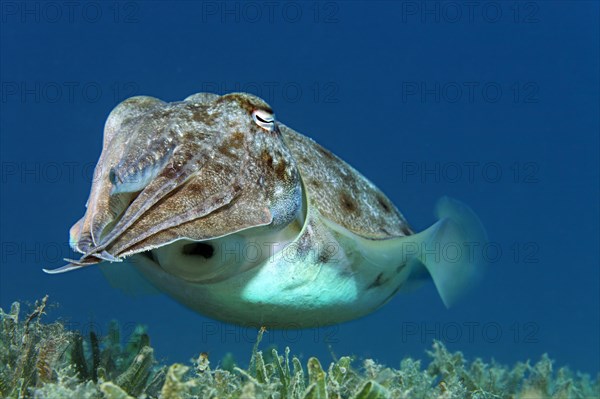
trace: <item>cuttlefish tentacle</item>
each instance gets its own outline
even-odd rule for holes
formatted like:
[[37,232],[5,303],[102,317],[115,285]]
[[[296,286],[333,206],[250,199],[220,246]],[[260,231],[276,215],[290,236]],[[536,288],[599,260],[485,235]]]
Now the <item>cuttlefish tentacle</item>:
[[140,152],[139,144],[148,145],[149,143],[135,142],[137,135],[133,133],[139,124],[142,116],[149,112],[160,109],[167,104],[162,101],[151,97],[137,97],[120,105],[109,116],[105,129],[105,138],[103,150],[103,156],[106,152],[106,160],[101,155],[95,177],[100,186],[93,198],[90,214],[90,221],[89,230],[94,246],[100,245],[102,232],[121,215],[133,198],[135,194],[126,192],[110,195],[115,187],[111,181],[111,173],[125,160],[135,159],[132,153],[132,148]]
[[[146,134],[134,136],[134,142],[129,144],[130,148],[136,148],[136,151],[128,151],[106,178],[111,186],[110,198],[114,198],[120,195],[129,195],[134,198],[132,203],[125,207],[119,205],[118,209],[125,209],[125,213],[109,233],[105,235],[102,234],[108,224],[103,216],[94,217],[92,227],[92,233],[95,238],[96,247],[93,252],[106,247],[112,239],[129,227],[131,223],[164,196],[182,184],[199,169],[200,163],[192,153],[182,151],[176,146],[178,134],[169,129],[158,134],[149,129],[141,131],[154,133],[154,137],[150,137]],[[146,153],[144,146],[144,141],[152,143],[159,141],[163,145]],[[141,191],[136,197],[134,192],[128,193],[124,190],[134,188]],[[119,175],[129,183],[114,183]],[[178,168],[176,173],[172,173],[178,165],[186,165],[182,168]],[[156,166],[164,165],[161,170]],[[143,167],[139,167],[139,163],[143,163]],[[131,180],[139,180],[132,184]],[[120,189],[126,192],[120,194]],[[152,159],[152,163],[147,160]]]
[[[108,177],[102,177],[112,185],[109,198],[117,200],[120,194],[130,196],[131,201],[121,201],[116,208],[124,213],[108,233],[102,234],[109,222],[102,212],[93,217],[91,230],[95,246],[84,254],[88,256],[103,250],[117,237],[127,229],[149,209],[160,200],[182,185],[211,159],[207,154],[216,138],[205,134],[205,126],[188,126],[180,124],[176,121],[164,122],[177,117],[181,112],[178,108],[165,105],[155,111],[149,110],[153,115],[149,122],[138,124],[128,143],[126,151],[120,151],[121,157],[116,165],[111,168]],[[157,126],[168,126],[157,133]],[[199,121],[196,125],[202,125]],[[118,212],[112,212],[113,216]]]
[[[226,176],[232,176],[228,180],[224,180],[219,184],[220,188],[208,197],[204,197],[196,195],[187,197],[188,206],[179,211],[168,214],[168,218],[157,220],[153,225],[139,231],[137,235],[114,245],[114,240],[97,248],[109,247],[112,253],[118,254],[158,233],[197,219],[202,218],[231,203],[243,192],[252,192],[252,185],[256,184],[257,179],[263,179],[269,174],[258,171],[253,166],[259,157],[264,157],[265,151],[257,152],[253,148],[260,140],[255,137],[240,142],[239,137],[229,140],[224,140],[217,147],[221,153],[228,153],[237,147],[244,150],[236,154],[229,154],[220,161],[217,156],[210,156],[212,164],[202,168],[187,182],[185,186],[197,181],[202,181],[206,177],[216,173],[213,165],[221,163],[220,173]],[[273,216],[267,207],[263,207],[262,211],[256,216],[253,225],[264,225],[273,221]],[[253,196],[255,201],[261,197],[266,204],[273,201],[268,199],[266,195],[255,193]],[[269,156],[274,159],[279,159],[281,155],[274,154]],[[290,159],[289,166],[295,168],[294,164]],[[176,194],[184,196],[191,193],[180,193]],[[133,224],[140,220],[135,216]],[[141,199],[142,193],[132,206]],[[296,172],[296,180],[298,185],[299,179]],[[279,223],[286,223],[285,219]],[[121,234],[114,235],[120,238]],[[290,194],[294,197],[300,195]],[[291,153],[286,156],[291,158]],[[121,228],[118,224],[115,228]],[[229,170],[226,174],[224,170]],[[262,219],[260,215],[265,215]]]
[[[214,195],[204,204],[200,206],[191,208],[180,214],[174,215],[166,221],[140,233],[135,240],[127,242],[127,246],[131,246],[153,235],[171,227],[175,226],[203,217],[228,204],[240,193],[241,187],[238,182],[232,181],[232,183],[221,192]],[[99,247],[100,248],[105,247],[113,242],[113,240]],[[117,253],[125,248],[117,248]]]
[[[94,248],[92,252],[85,255],[89,256],[107,248],[117,237],[121,235],[137,221],[143,214],[168,195],[185,184],[191,177],[200,173],[204,165],[212,160],[209,151],[214,143],[214,139],[202,146],[197,143],[186,143],[186,147],[180,150],[176,149],[171,160],[166,165],[159,175],[154,178],[141,192],[129,206],[122,217],[115,226],[101,241],[100,245]],[[182,213],[171,217],[170,222],[156,226],[140,235],[139,241],[167,227],[205,216],[209,213],[229,203],[239,190],[239,185],[235,185],[235,178],[231,183],[223,186],[220,191],[211,196],[208,201],[198,204]],[[239,176],[242,172],[241,166],[233,176]]]
[[162,198],[185,183],[197,170],[197,168],[181,169],[180,172],[173,175],[171,166],[168,164],[160,175],[143,190],[136,198],[127,209],[122,217],[111,231],[107,235],[103,237],[97,246],[92,251],[87,253],[86,256],[106,248],[112,241],[126,230],[148,210]]
[[[280,229],[295,218],[301,207],[302,191],[299,173],[291,154],[285,146],[271,144],[272,138],[258,136],[249,136],[242,143],[237,135],[228,140],[224,140],[215,151],[221,155],[212,157],[212,162],[197,173],[178,191],[152,208],[113,244],[109,247],[110,252],[123,256],[139,252],[144,249],[150,249],[180,237],[198,241],[233,233],[251,227],[271,225],[270,229]],[[202,197],[202,193],[206,190],[206,186],[226,187],[215,191],[208,197]],[[277,126],[272,133],[279,138],[280,133]],[[213,205],[221,202],[225,203],[221,208]],[[190,206],[190,201],[196,201],[196,206]],[[223,201],[227,196],[231,197],[230,201]],[[213,207],[206,211],[206,204]],[[236,148],[244,151],[235,153]],[[273,189],[276,184],[280,185],[278,189]]]
[[[241,230],[250,227],[266,225],[283,226],[293,219],[301,206],[300,178],[293,157],[281,139],[281,134],[275,123],[272,130],[265,131],[258,128],[252,118],[253,109],[270,109],[262,100],[242,93],[220,97],[212,95],[191,96],[182,103],[167,104],[142,98],[139,110],[135,101],[130,100],[113,111],[107,123],[109,139],[105,138],[105,145],[97,169],[103,171],[93,186],[88,209],[84,218],[71,228],[71,247],[84,254],[79,261],[68,260],[72,265],[59,270],[64,271],[106,260],[112,262],[121,260],[123,252],[136,253],[147,247],[155,247],[175,233],[174,227],[183,232],[190,228],[189,222],[199,219],[206,219],[207,228],[194,230],[186,235],[194,238],[196,231],[204,231],[203,239],[221,235],[229,229]],[[216,212],[225,206],[229,208],[230,219]],[[213,114],[235,116],[216,119]],[[113,116],[124,118],[121,122],[113,121]],[[123,132],[112,132],[117,125]],[[250,215],[241,215],[240,209],[245,210]]]
[[[117,164],[128,147],[128,141],[131,136],[128,128],[135,125],[136,120],[150,110],[158,108],[166,103],[153,97],[139,96],[125,100],[112,111],[107,120],[104,130],[103,149],[95,169],[90,196],[87,205],[87,211],[83,219],[78,223],[78,227],[71,230],[71,235],[70,239],[72,248],[77,252],[84,254],[90,251],[97,243],[97,235],[93,232],[98,232],[114,220],[126,205],[126,201],[122,201],[119,205],[115,206],[123,197],[109,196],[112,186],[108,178],[109,171]],[[92,225],[101,226],[94,229]]]

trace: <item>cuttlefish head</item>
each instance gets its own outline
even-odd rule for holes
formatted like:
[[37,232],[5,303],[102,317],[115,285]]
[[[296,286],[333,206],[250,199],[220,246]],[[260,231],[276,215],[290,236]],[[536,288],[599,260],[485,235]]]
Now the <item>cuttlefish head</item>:
[[199,241],[217,238],[252,228],[281,229],[296,218],[302,207],[302,189],[299,173],[293,158],[283,141],[272,109],[260,98],[246,93],[235,93],[222,96],[206,93],[191,95],[182,102],[167,103],[152,97],[141,96],[128,99],[117,106],[108,117],[105,127],[102,153],[97,164],[85,215],[70,229],[70,246],[83,257],[52,272],[61,272],[106,260],[118,261],[127,256],[160,247],[181,239]]

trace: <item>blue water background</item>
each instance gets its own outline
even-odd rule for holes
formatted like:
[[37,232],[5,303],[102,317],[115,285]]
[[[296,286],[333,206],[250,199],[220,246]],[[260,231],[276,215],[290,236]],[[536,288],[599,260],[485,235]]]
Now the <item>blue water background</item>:
[[599,370],[599,47],[599,6],[597,2],[450,2],[294,2],[290,3],[152,2],[50,2],[2,2],[1,51],[1,228],[0,305],[5,309],[14,300],[32,301],[46,294],[60,306],[48,312],[48,320],[63,318],[74,328],[105,330],[109,319],[118,319],[130,333],[134,322],[146,324],[160,359],[185,362],[202,351],[208,351],[214,364],[230,350],[241,363],[247,361],[256,332],[215,322],[188,310],[164,295],[132,298],[111,288],[96,268],[55,276],[43,274],[41,268],[62,266],[61,258],[74,255],[68,249],[68,228],[83,215],[91,180],[91,169],[100,155],[103,125],[108,114],[117,103],[130,95],[145,94],[174,102],[198,91],[249,91],[264,97],[276,111],[278,119],[327,147],[376,183],[393,201],[418,231],[434,223],[433,207],[437,199],[445,194],[470,204],[486,226],[493,246],[487,249],[490,263],[481,284],[456,306],[446,310],[431,283],[412,294],[400,294],[379,311],[364,318],[335,327],[287,333],[272,331],[265,336],[265,345],[290,346],[295,354],[330,359],[328,344],[336,355],[354,354],[397,367],[404,356],[422,357],[434,338],[444,340],[452,350],[462,350],[470,360],[477,357],[509,364],[548,353],[558,364],[593,373]]

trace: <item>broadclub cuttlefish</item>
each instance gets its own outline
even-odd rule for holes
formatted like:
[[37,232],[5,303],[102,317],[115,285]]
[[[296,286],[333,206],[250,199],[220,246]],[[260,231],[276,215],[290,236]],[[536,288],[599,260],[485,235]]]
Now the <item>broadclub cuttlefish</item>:
[[439,220],[425,231],[415,233],[395,206],[378,188],[345,162],[309,138],[276,121],[271,107],[263,100],[247,93],[217,94],[199,93],[179,102],[167,103],[153,97],[139,96],[126,99],[111,112],[105,124],[102,153],[97,164],[85,215],[70,229],[70,246],[83,256],[47,273],[60,273],[101,263],[100,267],[114,286],[133,292],[160,290],[188,307],[211,317],[235,324],[281,328],[299,328],[329,325],[361,317],[379,308],[399,292],[411,289],[430,275],[444,303],[450,306],[478,275],[484,262],[468,247],[486,242],[486,234],[478,218],[466,205],[446,197],[439,200],[436,209]]

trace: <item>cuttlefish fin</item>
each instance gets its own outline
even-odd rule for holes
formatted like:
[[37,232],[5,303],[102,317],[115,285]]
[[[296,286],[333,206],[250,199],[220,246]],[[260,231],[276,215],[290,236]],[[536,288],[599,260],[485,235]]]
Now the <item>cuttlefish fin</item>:
[[404,238],[407,244],[418,250],[416,255],[410,262],[417,265],[413,272],[417,276],[421,276],[419,265],[425,268],[431,277],[444,304],[448,307],[452,305],[479,279],[485,264],[480,248],[487,242],[487,234],[481,222],[475,213],[466,205],[456,200],[443,196],[436,205],[436,211],[439,221],[424,231],[414,235]]

